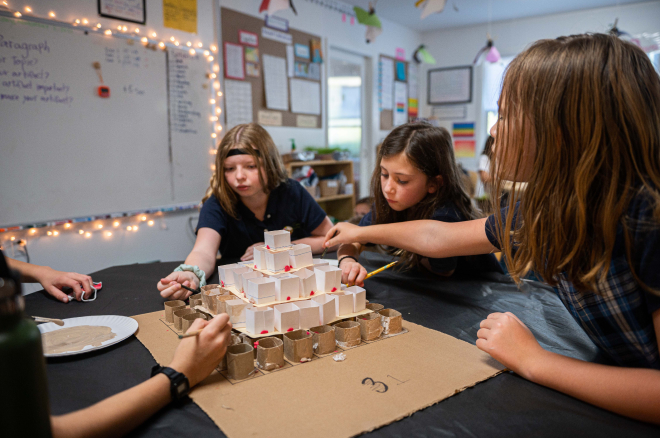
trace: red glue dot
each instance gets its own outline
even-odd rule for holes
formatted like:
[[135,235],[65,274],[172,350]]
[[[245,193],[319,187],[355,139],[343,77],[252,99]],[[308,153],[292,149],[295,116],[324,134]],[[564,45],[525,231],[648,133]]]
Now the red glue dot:
[[259,342],[257,341],[255,342],[254,343],[254,348],[257,348],[259,344]]
[[289,272],[291,268],[290,266],[285,266],[284,270],[286,271],[284,272]]
[[266,334],[269,332],[266,330],[262,330],[260,334]]
[[292,298],[288,297],[286,299],[287,301],[291,299]]
[[333,288],[331,291],[331,292],[335,292],[337,289],[338,288],[334,287]]
[[269,249],[270,249],[269,245],[267,245],[266,248]]
[[287,332],[290,332],[294,330],[292,327],[288,329]]
[[254,268],[255,269],[257,269],[257,265],[255,263]]
[[310,294],[310,296],[313,296],[314,295],[314,291],[311,291]]
[[221,281],[221,286],[224,287],[224,283],[225,282]]

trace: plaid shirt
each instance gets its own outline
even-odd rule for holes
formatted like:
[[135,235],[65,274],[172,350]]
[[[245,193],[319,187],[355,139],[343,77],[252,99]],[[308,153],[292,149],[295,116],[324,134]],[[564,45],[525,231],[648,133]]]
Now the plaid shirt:
[[[563,274],[558,279],[559,283],[555,290],[561,301],[590,338],[607,355],[615,362],[622,366],[660,369],[660,356],[652,317],[652,313],[660,308],[660,297],[646,293],[633,276],[626,256],[623,234],[623,227],[619,226],[609,271],[605,280],[598,283],[598,293],[577,291],[569,280]],[[632,232],[636,274],[646,285],[656,290],[660,289],[660,230],[648,226],[651,221],[651,205],[640,196],[633,200],[628,211],[628,218],[634,219]],[[493,246],[500,247],[494,232],[497,223],[494,216],[489,216],[486,226],[486,233]],[[501,214],[505,217],[507,209],[503,209]]]

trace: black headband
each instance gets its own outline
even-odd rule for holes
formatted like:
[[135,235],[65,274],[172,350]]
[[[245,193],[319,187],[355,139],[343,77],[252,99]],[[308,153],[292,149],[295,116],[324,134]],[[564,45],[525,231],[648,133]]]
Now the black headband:
[[[246,149],[232,149],[227,153],[227,158],[230,157],[237,155],[254,155],[251,153]],[[258,157],[260,157],[260,151],[256,149],[252,149],[253,153]]]

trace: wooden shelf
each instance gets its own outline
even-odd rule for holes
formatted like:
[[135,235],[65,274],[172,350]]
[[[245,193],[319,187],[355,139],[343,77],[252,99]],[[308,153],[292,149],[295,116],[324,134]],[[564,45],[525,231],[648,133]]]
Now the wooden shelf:
[[353,195],[351,194],[342,194],[333,196],[317,198],[315,199],[318,203],[325,202],[338,200],[349,199],[353,197]]
[[[293,170],[305,166],[311,166],[319,178],[329,177],[342,171],[347,179],[347,183],[354,183],[353,176],[353,161],[349,160],[335,161],[337,160],[315,160],[311,161],[298,161],[290,162],[285,165],[289,175],[293,174]],[[341,221],[350,219],[353,215],[355,204],[355,198],[353,194],[338,194],[338,195],[322,197],[315,200],[321,205],[326,214],[332,216]]]

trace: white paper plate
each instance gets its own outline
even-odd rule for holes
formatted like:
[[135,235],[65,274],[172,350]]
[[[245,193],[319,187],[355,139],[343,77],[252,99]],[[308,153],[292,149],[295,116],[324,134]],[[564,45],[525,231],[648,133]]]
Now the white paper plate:
[[117,315],[102,315],[98,316],[91,316],[63,319],[64,327],[53,323],[47,323],[38,325],[40,332],[45,333],[67,328],[86,325],[91,326],[103,326],[111,328],[112,332],[117,335],[113,338],[104,342],[99,346],[95,347],[90,345],[86,346],[81,350],[65,352],[54,354],[45,354],[45,357],[56,357],[67,356],[85,353],[91,351],[99,350],[122,341],[135,333],[138,329],[138,325],[137,321],[131,318]]

